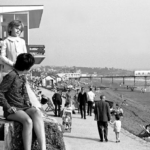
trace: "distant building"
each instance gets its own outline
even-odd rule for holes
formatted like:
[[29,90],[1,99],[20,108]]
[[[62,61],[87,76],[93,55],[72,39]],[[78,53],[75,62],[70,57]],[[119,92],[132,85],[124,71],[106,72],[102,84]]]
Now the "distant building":
[[134,75],[137,76],[150,76],[150,70],[141,70],[137,71],[134,71]]
[[62,82],[62,78],[57,75],[51,75],[52,78],[55,79],[56,83],[60,82],[61,80]]
[[57,75],[62,78],[63,81],[68,80],[70,79],[68,78],[78,78],[82,75],[79,73],[61,73],[57,74]]
[[66,77],[65,73],[58,73],[60,74],[56,74],[63,80],[61,81],[65,81],[68,80],[67,75]]
[[85,77],[89,75],[86,74],[81,74],[81,77]]
[[53,87],[56,82],[56,80],[50,76],[47,76],[43,78],[42,81],[42,86],[49,87]]
[[95,72],[91,75],[94,77],[96,77],[98,75],[97,72]]

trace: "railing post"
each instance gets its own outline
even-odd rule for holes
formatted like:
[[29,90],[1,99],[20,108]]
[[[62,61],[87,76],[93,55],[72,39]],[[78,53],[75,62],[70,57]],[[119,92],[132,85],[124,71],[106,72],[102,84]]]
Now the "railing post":
[[147,85],[147,76],[145,76],[145,88]]
[[92,76],[90,76],[90,83],[92,86]]
[[28,45],[26,45],[27,51],[27,53],[30,53],[30,50]]
[[125,77],[123,77],[123,86],[125,83]]
[[135,85],[135,76],[134,78],[134,87]]

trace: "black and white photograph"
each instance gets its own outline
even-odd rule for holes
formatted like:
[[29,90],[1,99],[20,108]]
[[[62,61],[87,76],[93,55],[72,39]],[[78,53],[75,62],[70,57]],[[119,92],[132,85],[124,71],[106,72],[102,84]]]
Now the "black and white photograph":
[[101,150],[150,150],[150,44],[150,0],[31,0],[0,0],[0,150]]

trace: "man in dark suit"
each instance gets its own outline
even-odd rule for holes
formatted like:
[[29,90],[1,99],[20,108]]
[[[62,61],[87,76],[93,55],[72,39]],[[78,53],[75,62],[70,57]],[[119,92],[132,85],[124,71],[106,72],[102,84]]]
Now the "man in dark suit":
[[104,134],[104,138],[107,143],[108,139],[107,137],[108,135],[108,120],[109,122],[111,118],[110,114],[110,110],[109,105],[107,102],[105,102],[106,97],[103,95],[100,96],[100,101],[96,102],[95,105],[94,114],[95,112],[95,119],[97,122],[98,132],[99,130],[100,141],[103,142],[103,136]]
[[[55,116],[58,116],[56,115],[60,116],[61,107],[62,103],[61,91],[58,90],[53,96],[52,99],[55,106]],[[58,112],[58,113],[57,114],[57,112]]]
[[83,115],[85,120],[86,118],[86,107],[87,99],[87,95],[85,91],[84,90],[84,86],[83,88],[82,86],[81,91],[78,96],[78,100],[81,114],[81,118],[83,118]]

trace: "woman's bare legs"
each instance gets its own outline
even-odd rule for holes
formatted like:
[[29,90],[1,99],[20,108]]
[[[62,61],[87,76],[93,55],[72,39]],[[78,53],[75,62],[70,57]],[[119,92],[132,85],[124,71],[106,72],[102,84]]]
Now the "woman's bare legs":
[[41,148],[41,150],[46,150],[46,144],[45,135],[45,131],[43,119],[41,115],[41,112],[35,108],[31,107],[33,108],[28,108],[30,109],[26,110],[26,112],[31,118],[33,122],[33,125],[35,133],[37,137],[37,139]]
[[32,136],[32,134],[33,124],[31,119],[27,113],[21,110],[17,111],[15,112],[17,113],[12,114],[7,117],[7,119],[20,122],[21,124],[22,122],[23,128],[22,135],[24,147],[24,150],[31,150]]

